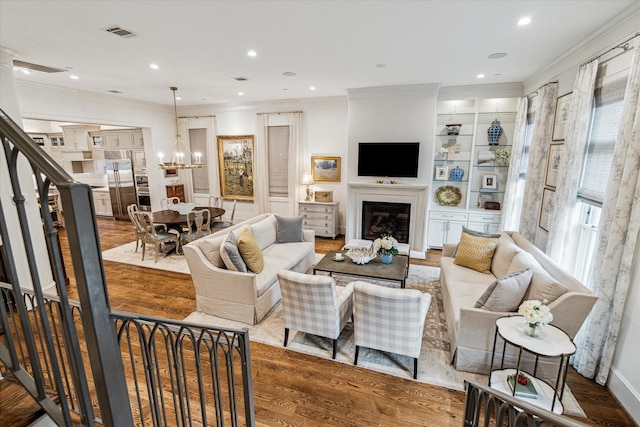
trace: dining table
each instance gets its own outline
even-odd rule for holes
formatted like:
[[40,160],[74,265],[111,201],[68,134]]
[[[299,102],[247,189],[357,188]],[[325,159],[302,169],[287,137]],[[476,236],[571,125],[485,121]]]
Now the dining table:
[[[152,212],[152,216],[154,224],[165,224],[168,230],[173,229],[181,233],[184,227],[187,227],[187,214],[182,214],[175,210],[167,209],[158,211]],[[225,210],[221,208],[204,206],[197,206],[192,209],[197,210],[208,209],[210,213],[210,221],[217,217],[221,217],[225,212]]]

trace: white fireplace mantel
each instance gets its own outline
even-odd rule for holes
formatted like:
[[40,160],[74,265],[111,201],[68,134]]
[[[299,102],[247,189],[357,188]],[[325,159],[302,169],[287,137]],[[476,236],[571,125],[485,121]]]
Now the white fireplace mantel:
[[410,211],[409,244],[412,251],[418,252],[424,255],[426,248],[426,221],[428,186],[412,184],[380,184],[348,182],[348,202],[346,232],[346,241],[362,238],[362,206],[364,201],[373,202],[404,203],[411,205]]

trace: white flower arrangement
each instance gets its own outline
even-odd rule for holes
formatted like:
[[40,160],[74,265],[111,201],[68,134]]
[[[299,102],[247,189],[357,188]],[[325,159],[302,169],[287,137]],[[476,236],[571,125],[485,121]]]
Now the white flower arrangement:
[[373,244],[373,248],[376,253],[386,254],[389,253],[393,255],[398,255],[398,241],[390,235],[386,235],[382,237],[375,239]]
[[518,313],[524,317],[530,328],[535,328],[541,325],[545,325],[549,323],[553,320],[553,316],[547,304],[547,300],[546,299],[542,301],[536,300],[528,300],[523,302],[518,309]]

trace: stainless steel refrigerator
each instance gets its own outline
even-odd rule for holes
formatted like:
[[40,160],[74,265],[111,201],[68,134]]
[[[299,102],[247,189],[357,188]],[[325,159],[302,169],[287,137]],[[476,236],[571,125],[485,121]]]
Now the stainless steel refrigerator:
[[113,216],[118,219],[128,219],[127,206],[137,203],[136,191],[135,187],[134,178],[131,160],[126,159],[120,160],[105,160],[105,166],[110,194]]

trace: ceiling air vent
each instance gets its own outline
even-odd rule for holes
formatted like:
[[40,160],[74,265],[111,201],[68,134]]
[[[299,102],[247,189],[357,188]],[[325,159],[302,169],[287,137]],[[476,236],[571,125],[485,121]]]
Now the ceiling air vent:
[[36,64],[31,63],[18,60],[14,60],[13,63],[14,67],[36,71],[48,73],[52,73],[65,72],[69,70],[65,69]]
[[118,90],[108,90],[107,92],[115,94],[119,94],[124,93]]
[[245,77],[233,77],[233,79],[240,82],[249,80]]
[[108,32],[116,35],[121,37],[128,38],[137,36],[138,35],[128,30],[122,28],[118,26],[113,26],[105,29]]

